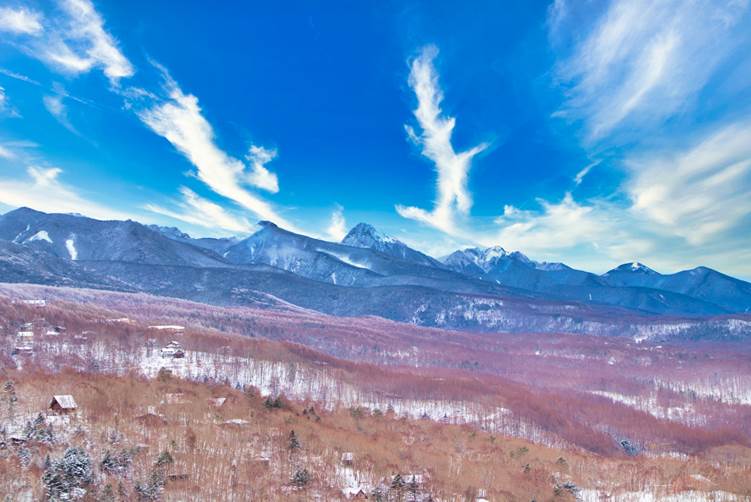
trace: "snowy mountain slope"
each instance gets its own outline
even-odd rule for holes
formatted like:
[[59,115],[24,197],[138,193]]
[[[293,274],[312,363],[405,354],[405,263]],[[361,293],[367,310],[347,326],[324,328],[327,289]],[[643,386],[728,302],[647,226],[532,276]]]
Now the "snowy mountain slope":
[[499,246],[484,249],[470,248],[455,252],[444,259],[444,263],[453,270],[497,284],[536,292],[564,300],[611,305],[661,314],[702,315],[715,315],[729,312],[730,310],[711,302],[709,298],[703,299],[672,291],[660,291],[644,287],[638,284],[625,284],[621,286],[613,286],[599,276],[588,272],[574,269],[562,263],[540,263],[531,260],[519,252],[508,252]]
[[168,227],[156,225],[147,225],[150,229],[158,231],[170,239],[189,244],[202,248],[210,250],[220,255],[226,252],[228,248],[240,241],[237,237],[226,237],[214,238],[210,237],[198,238],[194,238],[175,227]]
[[101,276],[88,270],[79,263],[55,256],[43,250],[38,250],[33,247],[0,240],[0,280],[7,282],[32,283],[49,285],[106,288],[124,291],[133,291],[128,285],[118,280],[108,276]]
[[262,222],[260,230],[242,241],[194,239],[175,228],[148,227],[132,221],[100,221],[75,215],[47,214],[24,208],[0,216],[0,239],[6,243],[0,252],[7,265],[6,279],[21,282],[64,283],[68,280],[95,287],[139,290],[218,303],[234,301],[235,292],[252,290],[269,293],[301,306],[344,315],[370,314],[422,323],[434,322],[445,314],[436,314],[433,321],[417,312],[434,306],[425,304],[437,297],[460,325],[460,306],[468,303],[461,296],[503,299],[484,306],[489,318],[508,308],[510,298],[522,302],[585,306],[585,314],[600,310],[613,315],[610,306],[639,313],[687,316],[717,315],[748,311],[751,285],[704,268],[666,276],[638,264],[628,264],[601,276],[556,263],[538,263],[517,252],[508,252],[501,247],[464,249],[451,254],[440,267],[431,265],[435,260],[377,232],[371,225],[358,224],[344,240],[357,246],[324,241],[286,231],[269,222]]
[[606,284],[619,287],[634,286],[663,290],[686,295],[701,300],[714,303],[730,311],[737,312],[751,312],[751,283],[736,279],[706,267],[700,267],[671,274],[661,274],[639,263],[622,265],[602,275],[602,279]]
[[12,242],[48,252],[60,258],[83,261],[98,260],[135,262],[140,263],[201,266],[227,266],[226,262],[214,252],[168,238],[161,233],[134,221],[101,221],[76,215],[43,213],[26,208],[21,208],[0,216],[0,239]]
[[442,268],[422,265],[413,261],[405,260],[364,247],[358,247],[324,241],[287,231],[269,222],[260,222],[262,229],[228,249],[225,256],[228,261],[242,265],[267,265],[291,272],[306,278],[338,285],[365,287],[392,285],[417,285],[453,291],[470,291],[478,293],[498,292],[501,288],[470,278]]
[[443,268],[443,264],[437,260],[425,254],[411,248],[402,242],[394,238],[382,234],[375,229],[372,225],[365,223],[360,223],[351,229],[341,242],[342,244],[353,247],[368,248],[383,254],[394,257],[401,260],[432,267]]

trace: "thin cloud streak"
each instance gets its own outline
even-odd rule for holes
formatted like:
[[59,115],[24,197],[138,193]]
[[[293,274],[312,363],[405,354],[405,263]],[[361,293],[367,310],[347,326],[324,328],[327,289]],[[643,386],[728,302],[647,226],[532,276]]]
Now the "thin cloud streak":
[[219,228],[227,232],[248,233],[255,227],[245,219],[228,213],[223,207],[207,199],[201,197],[187,187],[181,187],[182,200],[176,203],[178,210],[168,209],[156,204],[145,204],[144,209],[177,220],[209,229]]
[[[573,51],[558,65],[557,72],[561,82],[568,86],[567,97],[563,107],[554,115],[585,123],[587,142],[600,141],[617,132],[628,133],[627,125],[638,124],[638,130],[643,132],[646,127],[654,127],[673,115],[682,111],[704,86],[718,66],[729,58],[735,46],[733,35],[740,19],[747,14],[747,3],[732,0],[715,2],[706,0],[691,2],[672,0],[653,2],[646,0],[614,0]],[[551,10],[549,24],[556,27],[556,34],[560,33],[562,21],[557,10]],[[576,33],[583,28],[576,25]]]
[[444,117],[441,108],[443,93],[439,86],[437,73],[433,62],[439,51],[433,46],[427,46],[422,49],[418,57],[412,61],[408,82],[418,101],[418,106],[413,112],[421,131],[417,131],[410,125],[405,125],[405,129],[410,139],[420,147],[423,155],[434,163],[437,174],[437,199],[433,209],[429,211],[420,208],[397,205],[396,210],[403,217],[423,222],[447,233],[456,232],[456,214],[467,215],[472,205],[472,198],[467,187],[469,169],[473,158],[487,148],[488,144],[480,144],[462,152],[456,152],[452,143],[452,135],[456,121],[454,117]]
[[112,209],[104,205],[88,200],[77,189],[62,182],[59,178],[63,171],[59,168],[29,166],[26,170],[27,177],[23,179],[0,179],[0,203],[15,207],[27,206],[45,212],[76,213],[82,213],[88,216],[101,219],[115,219],[124,220],[133,216]]
[[291,230],[296,230],[295,226],[282,217],[269,203],[246,189],[243,184],[248,182],[248,170],[243,162],[227,154],[216,145],[213,128],[205,118],[195,96],[183,93],[177,83],[164,71],[165,87],[169,98],[137,112],[139,117],[150,129],[170,142],[196,169],[196,177],[219,195],[231,200],[265,220],[270,220],[281,226]]

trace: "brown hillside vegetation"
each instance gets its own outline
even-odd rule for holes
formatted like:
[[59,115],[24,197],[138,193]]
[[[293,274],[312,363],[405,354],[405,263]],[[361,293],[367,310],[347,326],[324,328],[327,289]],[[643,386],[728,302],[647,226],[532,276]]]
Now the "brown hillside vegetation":
[[[47,432],[21,442],[5,436],[0,461],[0,492],[44,497],[45,458],[57,459],[70,447],[82,447],[92,464],[91,482],[80,485],[87,491],[84,500],[102,500],[107,492],[122,500],[138,499],[138,489],[162,475],[164,485],[157,491],[164,500],[339,500],[362,489],[370,495],[381,490],[384,500],[408,500],[410,489],[426,500],[473,500],[482,489],[489,500],[573,500],[578,488],[602,486],[605,479],[610,491],[637,492],[661,485],[665,493],[711,490],[748,495],[751,491],[751,450],[733,451],[736,462],[719,469],[712,462],[730,452],[724,448],[687,461],[667,457],[650,459],[607,458],[576,450],[548,448],[523,440],[481,432],[472,427],[398,418],[392,413],[353,408],[328,412],[318,409],[314,403],[288,401],[270,404],[254,389],[237,390],[223,385],[198,384],[165,375],[148,381],[134,376],[118,377],[68,371],[54,375],[32,371],[8,371],[2,378],[12,383],[18,400],[10,409],[4,395],[3,410],[6,420],[33,419],[40,413],[46,414],[51,392],[73,394],[78,405],[77,413],[48,419],[41,427]],[[394,475],[419,474],[417,486],[393,487]],[[123,467],[108,469],[101,463],[108,456],[124,455]],[[166,451],[173,460],[161,467],[155,463]],[[306,470],[310,479],[295,483],[295,473]],[[352,463],[341,461],[344,452],[352,453]],[[211,400],[218,397],[227,398],[221,407]],[[290,445],[292,430],[299,446]]]
[[[371,496],[382,492],[383,500],[473,500],[484,489],[488,500],[564,500],[575,496],[597,501],[609,494],[631,500],[675,494],[690,500],[745,500],[751,493],[751,350],[739,344],[659,344],[626,339],[559,335],[494,335],[421,328],[373,318],[339,319],[285,306],[279,310],[217,307],[151,296],[56,288],[0,287],[1,366],[11,389],[2,395],[3,490],[43,497],[43,479],[61,479],[54,467],[69,448],[81,447],[94,465],[85,495],[106,501],[110,484],[115,498],[130,500],[153,487],[155,496],[171,500],[341,500],[356,486]],[[80,405],[76,417],[34,421],[54,394],[71,394]],[[154,467],[157,457],[166,450],[175,462]],[[287,449],[292,429],[301,448]],[[353,465],[342,465],[342,453],[353,453]],[[45,298],[44,306],[23,303],[29,298]],[[209,402],[210,397],[228,397],[221,407]],[[100,463],[109,449],[108,468],[102,471]],[[81,450],[69,450],[69,458],[80,458]],[[49,421],[54,441],[46,436]],[[17,335],[30,329],[32,337]]]

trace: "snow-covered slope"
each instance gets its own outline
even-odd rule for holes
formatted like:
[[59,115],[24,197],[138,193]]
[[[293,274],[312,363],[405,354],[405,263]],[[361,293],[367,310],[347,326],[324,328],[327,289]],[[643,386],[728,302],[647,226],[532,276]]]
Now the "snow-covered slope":
[[377,231],[372,225],[365,223],[359,223],[349,231],[342,241],[342,244],[355,247],[366,248],[403,260],[426,266],[442,268],[444,266],[437,260],[411,248],[402,242],[392,237],[384,235]]
[[77,215],[63,214],[49,214],[26,208],[21,208],[0,216],[0,239],[20,244],[42,251],[50,253],[60,258],[81,261],[96,260],[132,262],[150,264],[206,267],[227,265],[221,257],[209,250],[200,248],[189,243],[181,242],[168,238],[160,232],[133,221],[101,221]]

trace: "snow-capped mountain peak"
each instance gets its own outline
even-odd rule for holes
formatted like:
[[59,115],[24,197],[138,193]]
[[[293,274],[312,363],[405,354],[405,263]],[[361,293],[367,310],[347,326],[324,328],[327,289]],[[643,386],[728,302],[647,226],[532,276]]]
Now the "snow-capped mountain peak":
[[357,247],[370,248],[379,243],[386,244],[393,244],[397,242],[397,240],[389,236],[384,235],[377,231],[375,227],[367,223],[359,223],[351,229],[341,242],[346,245]]
[[[498,261],[508,256],[509,258],[513,253],[508,253],[502,246],[494,246],[486,248],[469,247],[457,251],[444,258],[443,262],[452,268],[458,270],[465,270],[469,268],[476,267],[484,272],[488,272],[496,265]],[[525,256],[517,252],[518,254],[526,259]]]
[[411,248],[397,239],[381,233],[373,226],[367,223],[357,223],[344,238],[341,243],[348,246],[371,249],[380,253],[406,261],[415,263],[426,266],[437,267],[443,267],[438,261],[418,251]]
[[653,274],[657,274],[657,272],[649,267],[639,262],[635,262],[625,263],[608,272],[608,274],[612,272],[628,272],[632,273]]

